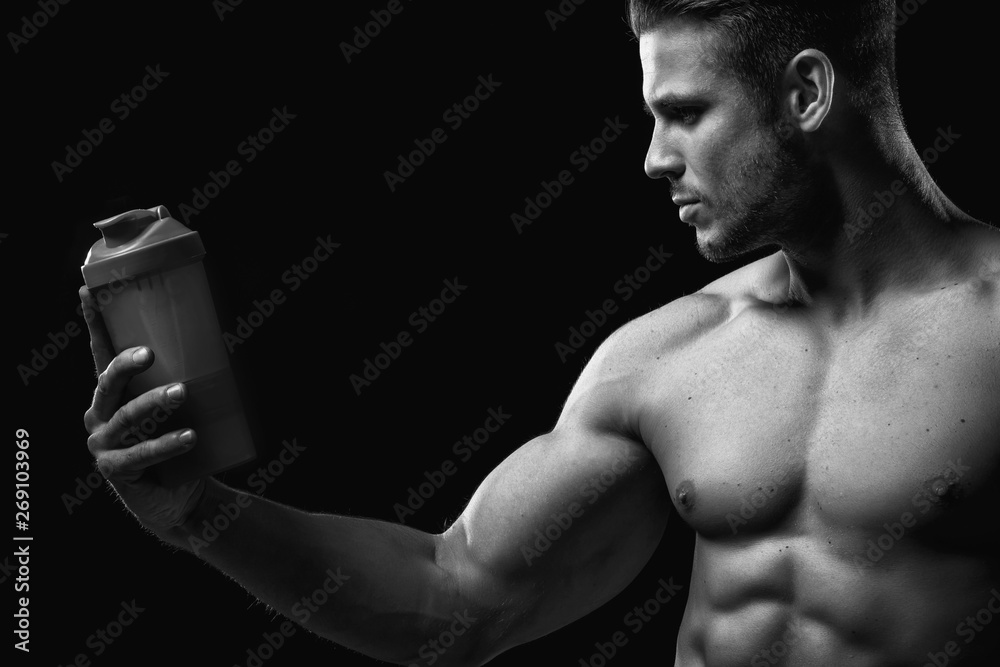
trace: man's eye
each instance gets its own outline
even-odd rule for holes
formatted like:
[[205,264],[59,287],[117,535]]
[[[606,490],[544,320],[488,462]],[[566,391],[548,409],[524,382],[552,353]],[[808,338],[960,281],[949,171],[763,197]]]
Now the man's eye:
[[701,111],[696,107],[675,107],[671,109],[671,116],[675,119],[685,124],[694,124],[698,119]]

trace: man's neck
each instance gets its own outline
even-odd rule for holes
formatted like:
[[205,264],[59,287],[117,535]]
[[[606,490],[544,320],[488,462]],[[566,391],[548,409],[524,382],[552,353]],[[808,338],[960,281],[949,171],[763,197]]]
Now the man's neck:
[[834,322],[851,321],[863,318],[883,294],[918,289],[946,280],[960,271],[966,258],[956,251],[961,230],[976,222],[956,207],[934,183],[912,145],[908,140],[895,151],[874,148],[834,163],[830,171],[830,196],[812,220],[807,221],[799,238],[788,238],[782,248],[788,268],[788,299],[804,305],[831,305]]

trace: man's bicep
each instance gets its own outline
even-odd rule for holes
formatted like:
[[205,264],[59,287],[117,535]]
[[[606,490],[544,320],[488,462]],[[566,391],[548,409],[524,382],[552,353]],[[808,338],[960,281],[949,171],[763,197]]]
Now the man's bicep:
[[659,544],[671,508],[661,470],[645,446],[626,437],[582,427],[559,427],[554,432],[538,437],[518,449],[485,479],[458,520],[441,536],[440,565],[452,574],[460,597],[496,610],[504,620],[496,623],[498,648],[508,648],[548,633],[588,613],[616,595],[638,574]]

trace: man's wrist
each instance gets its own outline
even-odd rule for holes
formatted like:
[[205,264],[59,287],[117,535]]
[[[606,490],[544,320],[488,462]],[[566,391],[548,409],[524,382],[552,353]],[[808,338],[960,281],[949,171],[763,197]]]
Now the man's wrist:
[[181,523],[164,531],[157,531],[158,535],[163,541],[186,550],[192,551],[193,538],[200,538],[208,507],[212,506],[218,483],[212,478],[208,476],[197,493],[190,500],[190,504],[185,517]]

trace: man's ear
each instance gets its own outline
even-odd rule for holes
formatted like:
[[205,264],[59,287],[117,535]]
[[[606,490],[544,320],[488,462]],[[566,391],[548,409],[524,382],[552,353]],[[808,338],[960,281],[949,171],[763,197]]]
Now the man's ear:
[[835,75],[833,65],[824,52],[814,49],[806,49],[795,56],[787,66],[784,76],[782,90],[782,104],[789,120],[803,132],[814,132],[820,128],[832,108],[835,83]]

